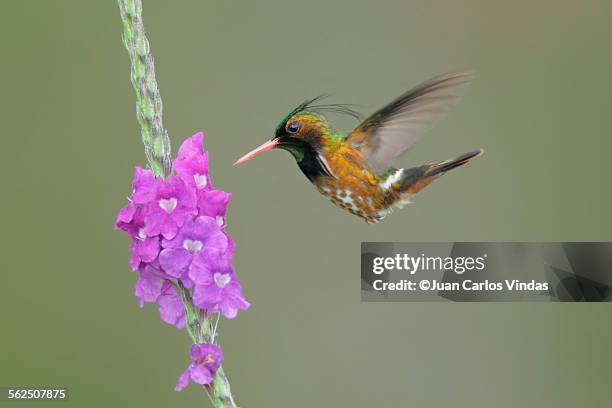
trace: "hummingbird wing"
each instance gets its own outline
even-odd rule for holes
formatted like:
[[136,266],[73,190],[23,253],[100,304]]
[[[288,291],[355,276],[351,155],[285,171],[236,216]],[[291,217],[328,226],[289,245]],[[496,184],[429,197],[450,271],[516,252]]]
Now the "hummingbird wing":
[[363,121],[349,136],[346,140],[355,148],[360,150],[366,162],[374,172],[378,174],[387,170],[395,159],[415,144],[421,136],[433,123],[437,119],[449,110],[456,102],[471,80],[473,75],[467,72],[460,72],[441,75],[422,83],[408,91]]

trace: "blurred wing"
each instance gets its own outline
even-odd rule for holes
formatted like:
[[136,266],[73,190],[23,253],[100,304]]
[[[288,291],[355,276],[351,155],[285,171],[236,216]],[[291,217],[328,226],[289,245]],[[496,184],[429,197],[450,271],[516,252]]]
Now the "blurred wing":
[[360,149],[366,162],[375,173],[381,173],[388,169],[396,158],[410,148],[433,123],[437,119],[449,110],[456,102],[472,78],[472,73],[451,73],[436,77],[417,86],[404,94],[369,117],[358,127],[351,134],[347,140],[352,143],[355,148]]

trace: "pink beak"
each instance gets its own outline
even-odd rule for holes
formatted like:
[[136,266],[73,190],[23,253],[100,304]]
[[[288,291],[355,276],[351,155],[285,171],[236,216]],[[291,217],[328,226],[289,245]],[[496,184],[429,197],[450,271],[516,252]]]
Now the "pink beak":
[[260,146],[254,149],[243,156],[234,163],[234,165],[237,165],[247,161],[259,154],[266,151],[270,150],[274,148],[278,145],[278,140],[273,139],[266,142]]

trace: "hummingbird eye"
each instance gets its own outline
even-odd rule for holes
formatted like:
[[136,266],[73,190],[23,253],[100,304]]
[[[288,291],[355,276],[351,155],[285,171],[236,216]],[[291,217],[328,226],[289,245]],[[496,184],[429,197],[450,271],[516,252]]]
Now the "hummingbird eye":
[[299,130],[300,126],[299,122],[291,122],[287,127],[288,132],[291,133],[295,133]]

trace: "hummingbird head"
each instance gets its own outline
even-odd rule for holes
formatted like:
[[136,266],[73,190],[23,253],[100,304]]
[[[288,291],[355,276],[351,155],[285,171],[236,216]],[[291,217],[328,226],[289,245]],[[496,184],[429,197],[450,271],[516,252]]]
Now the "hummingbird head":
[[247,161],[265,151],[277,148],[289,151],[299,163],[310,159],[321,152],[327,139],[335,132],[327,120],[320,112],[331,112],[347,114],[359,118],[359,114],[345,105],[313,105],[322,97],[318,97],[312,100],[304,102],[291,111],[276,127],[273,138],[249,152],[236,161],[235,165]]

